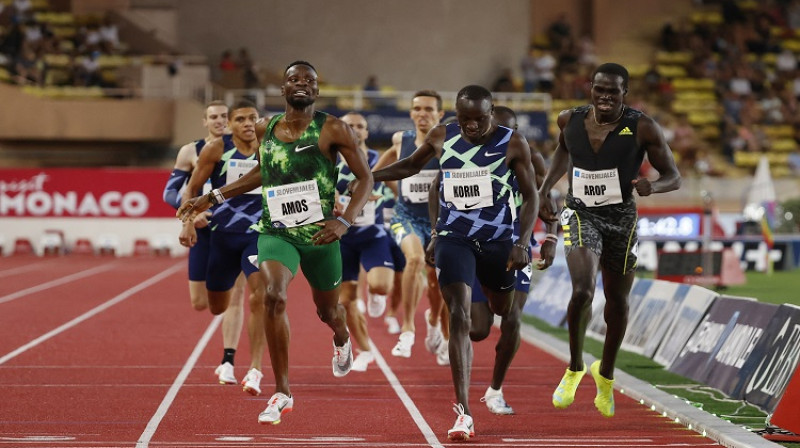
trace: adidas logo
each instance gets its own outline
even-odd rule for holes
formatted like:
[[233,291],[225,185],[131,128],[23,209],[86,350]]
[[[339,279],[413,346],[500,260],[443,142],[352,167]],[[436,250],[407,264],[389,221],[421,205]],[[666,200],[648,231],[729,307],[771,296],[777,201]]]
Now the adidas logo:
[[619,135],[633,135],[632,131],[626,126],[617,134]]

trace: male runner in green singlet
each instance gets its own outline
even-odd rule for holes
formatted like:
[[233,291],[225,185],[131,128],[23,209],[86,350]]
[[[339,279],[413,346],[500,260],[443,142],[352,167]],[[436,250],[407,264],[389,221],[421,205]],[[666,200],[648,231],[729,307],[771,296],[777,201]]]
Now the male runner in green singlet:
[[[342,273],[339,240],[363,208],[373,187],[373,180],[365,157],[357,146],[357,139],[349,126],[337,118],[315,110],[314,104],[319,92],[316,71],[309,62],[297,61],[290,64],[285,71],[282,90],[286,103],[286,112],[275,116],[268,123],[260,122],[256,129],[259,142],[260,168],[254,168],[236,181],[206,195],[185,202],[176,215],[186,221],[214,204],[259,187],[262,192],[263,213],[259,223],[258,264],[266,286],[266,303],[265,322],[269,352],[277,389],[258,419],[261,424],[278,424],[282,415],[292,410],[293,400],[288,381],[289,324],[286,309],[288,283],[294,278],[299,264],[310,285],[317,314],[334,332],[333,374],[338,377],[346,375],[352,367],[352,348],[346,325],[346,311],[338,302]],[[342,156],[360,183],[351,194],[351,202],[342,217],[334,217],[337,154]]]

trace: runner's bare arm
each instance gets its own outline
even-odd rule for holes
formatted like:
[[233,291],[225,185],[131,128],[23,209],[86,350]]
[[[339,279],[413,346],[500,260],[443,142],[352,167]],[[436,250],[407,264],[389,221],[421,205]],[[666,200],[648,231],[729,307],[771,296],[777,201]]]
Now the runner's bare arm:
[[570,156],[564,139],[563,130],[569,120],[571,114],[571,110],[564,110],[559,115],[557,121],[560,129],[560,133],[557,146],[553,154],[551,164],[539,190],[540,205],[539,216],[544,222],[554,222],[557,218],[557,212],[552,206],[551,201],[547,200],[549,197],[550,191],[566,172],[570,162]]
[[534,185],[536,176],[533,165],[531,161],[529,145],[521,134],[514,132],[508,147],[506,161],[515,174],[522,199],[522,204],[519,211],[520,233],[510,254],[507,264],[507,269],[524,269],[530,262],[527,247],[530,240],[539,206],[539,196]]
[[649,162],[659,172],[659,177],[654,182],[644,178],[632,180],[639,196],[647,196],[654,193],[661,193],[676,190],[681,186],[681,176],[675,162],[671,150],[667,144],[658,125],[649,116],[642,116],[638,122],[637,133],[641,145],[645,148]]
[[427,135],[423,144],[416,149],[410,156],[393,163],[385,168],[379,170],[373,171],[373,176],[376,182],[382,181],[403,179],[418,173],[430,160],[441,152],[441,148],[445,133],[445,126],[439,125],[432,129]]

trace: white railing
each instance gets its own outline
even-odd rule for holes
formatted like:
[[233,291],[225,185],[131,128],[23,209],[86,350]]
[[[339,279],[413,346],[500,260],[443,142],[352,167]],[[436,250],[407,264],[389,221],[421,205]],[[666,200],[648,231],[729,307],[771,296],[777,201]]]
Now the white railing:
[[[317,102],[318,107],[323,108],[331,106],[349,110],[371,110],[383,108],[406,110],[410,108],[412,100],[416,91],[365,91],[358,89],[351,89],[322,87]],[[282,110],[285,105],[279,87],[272,86],[262,89],[232,89],[226,90],[215,88],[209,85],[205,92],[204,104],[219,98],[230,105],[241,99],[249,99],[255,102],[259,109]],[[550,111],[552,106],[552,99],[549,94],[536,93],[494,92],[493,97],[495,105],[503,105],[520,112],[527,111]],[[439,92],[443,99],[443,109],[447,111],[453,111],[457,92],[452,91]]]

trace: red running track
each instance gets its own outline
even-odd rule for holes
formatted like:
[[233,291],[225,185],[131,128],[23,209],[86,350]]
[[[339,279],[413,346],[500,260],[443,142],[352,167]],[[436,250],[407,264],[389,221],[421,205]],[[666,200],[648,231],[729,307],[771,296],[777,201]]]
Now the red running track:
[[[260,426],[256,419],[273,390],[271,370],[266,363],[262,397],[250,397],[237,386],[218,386],[212,374],[222,355],[219,321],[206,312],[194,312],[189,305],[184,258],[106,258],[72,256],[47,258],[0,257],[0,446],[31,447],[414,447],[462,445],[447,441],[446,434],[456,418],[451,410],[454,397],[449,368],[438,366],[423,347],[425,298],[417,313],[417,341],[410,359],[394,358],[389,353],[397,338],[386,333],[381,319],[370,319],[371,337],[381,356],[365,373],[353,372],[341,379],[331,374],[331,331],[317,320],[304,279],[299,277],[291,284],[289,309],[292,331],[290,379],[295,400],[294,410],[279,425]],[[503,388],[516,416],[493,416],[479,400],[489,383],[498,329],[486,341],[474,344],[475,360],[472,374],[471,403],[477,436],[466,443],[474,447],[625,447],[720,446],[618,393],[615,418],[603,418],[593,407],[594,388],[590,378],[582,383],[575,403],[567,410],[555,410],[550,403],[552,391],[563,373],[564,363],[523,341]],[[237,378],[244,376],[249,361],[246,334],[237,352]]]

